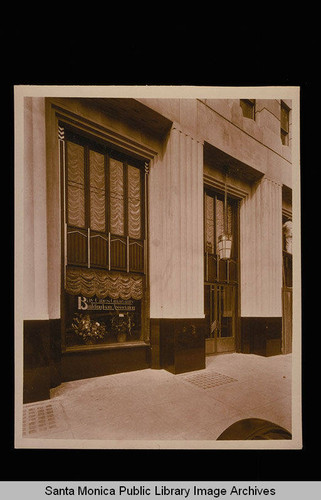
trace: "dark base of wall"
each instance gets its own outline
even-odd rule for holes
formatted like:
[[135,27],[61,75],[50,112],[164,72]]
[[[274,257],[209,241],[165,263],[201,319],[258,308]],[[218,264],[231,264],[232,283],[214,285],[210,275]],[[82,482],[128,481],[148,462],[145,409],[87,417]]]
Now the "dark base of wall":
[[28,320],[24,321],[24,351],[23,355],[24,363],[23,386],[23,403],[29,403],[50,398],[50,388],[57,386],[61,383],[61,319],[51,319],[49,320]]
[[151,366],[154,368],[163,368],[175,374],[201,369],[205,369],[205,320],[201,319],[153,319],[151,322]]
[[49,362],[50,370],[50,387],[52,388],[57,386],[61,384],[62,380],[61,365],[61,319],[57,319],[53,320],[50,320],[50,364]]
[[48,320],[29,320],[24,322],[24,351],[23,355],[24,363],[23,386],[23,402],[28,403],[45,399],[49,399],[50,395],[50,370],[49,366],[50,348],[50,329]]
[[23,378],[23,404],[49,399],[50,397],[50,387],[49,383],[50,379],[50,372],[48,367],[39,367],[30,369],[26,368],[24,369]]
[[281,354],[282,350],[282,317],[243,317],[241,320],[241,352],[246,353],[256,354],[264,356],[271,356]]
[[69,381],[131,371],[150,368],[150,346],[146,344],[140,344],[136,346],[125,346],[115,348],[111,347],[102,349],[96,349],[81,351],[67,351],[62,356],[62,361],[61,365],[63,381]]
[[124,346],[115,348],[95,349],[72,351],[61,354],[61,322],[59,318],[55,320],[28,320],[24,322],[24,361],[23,384],[23,403],[29,403],[50,399],[50,389],[66,381],[88,378],[122,372],[150,368],[150,346],[146,344],[139,344],[135,346]]
[[150,335],[151,357],[151,368],[156,369],[160,369],[161,367],[160,352],[161,338],[160,321],[162,320],[156,319],[150,319]]
[[[205,319],[152,319],[151,324],[151,338],[150,345],[141,344],[111,348],[68,351],[61,356],[61,345],[60,320],[30,320],[24,322],[24,358],[23,403],[29,403],[50,398],[50,389],[58,385],[62,382],[149,368],[162,368],[176,374],[205,368]],[[281,354],[282,350],[282,318],[278,317],[272,318],[248,318],[241,318],[241,333],[240,352],[269,356]]]

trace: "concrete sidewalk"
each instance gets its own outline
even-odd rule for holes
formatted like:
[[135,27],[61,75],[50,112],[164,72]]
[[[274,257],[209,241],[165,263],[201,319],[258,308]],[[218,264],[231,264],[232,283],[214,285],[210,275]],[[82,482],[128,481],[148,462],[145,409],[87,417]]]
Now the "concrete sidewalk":
[[23,438],[30,439],[89,440],[186,440],[215,440],[232,423],[245,418],[259,418],[268,420],[285,428],[291,432],[291,377],[292,355],[281,355],[268,358],[249,354],[232,353],[206,357],[206,370],[174,375],[164,370],[156,370],[150,369],[64,383],[51,391],[51,399],[37,403],[23,405]]

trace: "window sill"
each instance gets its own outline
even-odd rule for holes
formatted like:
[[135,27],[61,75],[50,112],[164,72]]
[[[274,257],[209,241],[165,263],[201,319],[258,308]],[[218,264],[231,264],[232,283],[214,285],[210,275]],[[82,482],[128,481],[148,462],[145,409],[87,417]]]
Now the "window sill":
[[109,350],[129,348],[136,348],[149,347],[151,343],[143,341],[133,341],[131,342],[123,342],[107,344],[101,345],[103,344],[94,345],[96,344],[90,345],[84,345],[71,347],[67,347],[63,352],[63,354],[70,354],[80,352],[88,352],[105,350]]

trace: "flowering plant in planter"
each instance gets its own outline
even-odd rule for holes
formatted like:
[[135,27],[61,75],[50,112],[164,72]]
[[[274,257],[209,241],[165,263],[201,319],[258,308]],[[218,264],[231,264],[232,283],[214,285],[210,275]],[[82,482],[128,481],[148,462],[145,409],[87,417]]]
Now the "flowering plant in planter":
[[130,337],[132,332],[132,328],[135,324],[133,314],[127,312],[125,313],[121,313],[113,316],[111,321],[112,331],[116,334],[118,341],[125,341],[127,333]]
[[87,343],[89,343],[99,339],[102,339],[106,333],[106,326],[102,321],[101,323],[90,318],[89,314],[85,314],[85,315],[77,313],[74,318],[72,325],[73,331],[78,335]]

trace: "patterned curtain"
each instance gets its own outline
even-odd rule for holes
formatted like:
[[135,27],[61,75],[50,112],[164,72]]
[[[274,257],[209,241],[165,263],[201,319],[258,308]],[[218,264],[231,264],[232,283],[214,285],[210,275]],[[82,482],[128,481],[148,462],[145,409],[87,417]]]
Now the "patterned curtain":
[[85,227],[85,197],[84,174],[84,148],[77,144],[71,142],[67,142],[67,214],[68,224],[79,227]]
[[206,247],[206,251],[210,253],[214,253],[214,210],[213,197],[206,195],[205,196],[205,227]]
[[124,190],[123,167],[123,163],[114,159],[110,159],[110,229],[111,233],[119,235],[124,235]]
[[105,166],[104,155],[91,150],[90,151],[89,157],[90,165],[90,228],[97,231],[105,232]]
[[128,168],[128,233],[131,238],[141,239],[141,181],[140,170],[136,168],[129,165]]
[[224,233],[224,205],[223,201],[216,198],[216,244],[218,244],[218,237]]
[[228,202],[227,207],[228,212],[227,215],[227,230],[229,234],[233,234],[232,220],[232,216],[233,212],[232,211],[232,207]]
[[141,300],[143,296],[143,285],[142,276],[135,277],[132,275],[125,275],[121,273],[107,273],[106,271],[95,269],[87,269],[72,268],[67,269],[66,280],[66,291],[73,295],[81,295],[89,297],[97,296],[99,298],[112,297],[110,298],[116,299],[120,298],[124,300],[132,299],[137,300]]
[[[224,201],[217,198],[216,201],[216,243],[218,243],[218,237],[224,233]],[[232,235],[232,207],[230,203],[227,203],[227,232]]]

